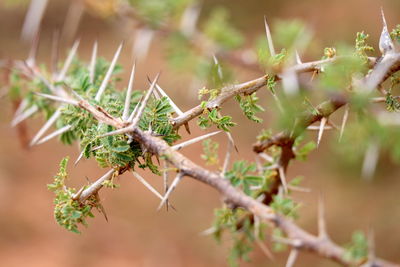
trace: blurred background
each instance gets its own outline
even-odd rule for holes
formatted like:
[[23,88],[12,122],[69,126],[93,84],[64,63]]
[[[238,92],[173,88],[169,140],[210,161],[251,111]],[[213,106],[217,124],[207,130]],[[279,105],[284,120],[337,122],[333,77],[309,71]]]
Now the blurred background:
[[[100,193],[109,219],[107,223],[100,213],[89,221],[90,226],[79,235],[68,232],[57,225],[53,218],[53,194],[45,188],[57,171],[60,159],[69,154],[73,160],[79,153],[77,146],[66,147],[55,141],[29,149],[22,146],[16,130],[10,126],[13,110],[12,104],[3,97],[0,108],[0,251],[1,266],[227,266],[229,239],[220,246],[209,236],[199,235],[212,224],[214,208],[219,207],[221,200],[216,192],[204,185],[185,178],[173,195],[172,199],[177,211],[156,211],[159,201],[129,174],[124,174],[118,181],[120,188],[114,190],[106,189]],[[312,153],[308,162],[295,162],[289,169],[289,177],[302,175],[306,177],[304,186],[312,189],[311,193],[295,193],[295,199],[302,202],[298,223],[311,232],[316,232],[316,204],[320,191],[324,195],[329,233],[338,244],[348,244],[352,232],[357,229],[367,231],[372,228],[375,234],[377,256],[400,263],[400,201],[398,193],[400,188],[399,169],[382,155],[374,179],[368,182],[360,178],[360,165],[347,166],[339,160],[333,149],[337,141],[335,134],[325,133],[320,148]],[[317,40],[318,52],[306,51],[303,60],[319,59],[323,47],[335,45],[338,40],[353,44],[356,32],[364,30],[371,35],[370,43],[376,48],[381,29],[380,6],[384,8],[389,26],[394,27],[399,21],[400,2],[396,0],[335,0],[327,1],[307,0],[299,1],[215,0],[203,0],[200,22],[215,6],[223,6],[230,11],[232,24],[246,34],[248,45],[264,31],[263,16],[267,14],[270,25],[281,19],[301,19],[313,30]],[[99,54],[110,61],[119,43],[124,40],[128,40],[119,62],[125,69],[130,68],[133,57],[129,25],[120,18],[114,18],[90,9],[86,10],[70,10],[70,0],[49,1],[43,17],[38,61],[49,64],[52,34],[55,30],[63,28],[67,14],[78,14],[80,21],[76,33],[69,33],[82,39],[78,55],[88,61],[94,40],[99,41]],[[153,77],[157,72],[162,71],[160,84],[184,111],[198,103],[191,88],[190,78],[170,70],[164,59],[162,39],[156,36],[150,47],[147,59],[138,63],[136,89],[143,89],[147,86],[146,75]],[[26,59],[30,44],[21,41],[21,32],[29,1],[0,0],[0,59]],[[239,125],[233,133],[240,151],[234,158],[253,160],[251,146],[260,129],[268,126],[269,118],[265,117],[263,125],[256,125],[246,120],[239,110],[228,103],[226,113],[230,113]],[[92,161],[85,161],[76,167],[70,166],[71,184],[78,186],[86,183],[86,177],[93,181],[104,172]],[[252,261],[242,266],[283,266],[287,258],[286,252],[276,254],[275,262],[271,262],[256,246],[251,254]],[[307,253],[301,253],[296,266],[336,266],[336,264]],[[237,68],[235,80],[244,81],[263,75],[259,71]],[[32,136],[43,122],[39,117],[26,123],[27,136]],[[184,151],[193,160],[200,162],[201,144]],[[61,57],[65,57],[73,39],[68,37],[63,38]],[[156,188],[162,189],[161,179],[144,174]],[[270,95],[261,93],[261,104],[268,109]],[[121,88],[126,86],[128,70],[122,74]],[[221,136],[215,139],[221,142],[221,154],[224,150],[225,138]],[[193,135],[201,135],[201,130],[196,130],[192,122]]]

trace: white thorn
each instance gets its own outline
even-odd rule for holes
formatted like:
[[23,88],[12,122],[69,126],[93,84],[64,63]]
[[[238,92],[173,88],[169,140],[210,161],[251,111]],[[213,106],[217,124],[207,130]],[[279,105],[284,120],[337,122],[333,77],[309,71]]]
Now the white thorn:
[[298,65],[302,64],[302,61],[299,54],[297,50],[295,52],[296,58],[296,62]]
[[134,80],[135,74],[136,62],[133,63],[135,64],[133,64],[130,77],[126,94],[125,102],[124,107],[123,113],[122,117],[123,121],[127,121],[127,120],[129,117],[130,106],[131,100],[132,91]]
[[288,192],[287,183],[285,172],[283,168],[284,167],[279,167],[278,169],[279,175],[284,191],[287,195]]
[[130,115],[127,121],[127,122],[132,123],[133,120],[141,104],[141,102],[143,98],[142,96],[139,101],[136,105],[134,109]]
[[211,227],[201,232],[200,235],[207,236],[215,233],[217,230],[214,226]]
[[74,37],[76,33],[80,23],[82,16],[84,12],[84,2],[82,1],[71,1],[71,3],[68,9],[65,21],[63,26],[62,35],[64,38],[65,36],[67,40]]
[[46,122],[42,127],[32,139],[30,143],[30,146],[32,146],[36,144],[36,143],[43,135],[54,123],[60,116],[61,114],[61,108],[59,107]]
[[161,200],[163,200],[163,196],[153,187],[141,176],[137,173],[137,172],[133,171],[132,172],[136,179],[140,182],[150,191],[155,195]]
[[[169,187],[168,182],[169,179],[168,174],[168,162],[166,161],[164,161],[164,165],[163,168],[164,166],[163,177],[163,183],[164,195],[167,192]],[[167,205],[166,206],[168,211],[168,205],[169,207],[168,199],[167,201]]]
[[97,56],[98,44],[97,39],[94,43],[92,52],[91,59],[89,67],[89,78],[91,83],[93,84],[94,82],[95,76],[96,64]]
[[27,99],[23,99],[20,103],[18,107],[15,112],[14,117],[13,115],[13,120],[23,112],[28,105],[28,103]]
[[123,46],[123,43],[121,43],[118,48],[114,56],[109,68],[95,97],[96,102],[97,101],[100,101],[101,97],[104,92],[106,88],[113,71],[116,64],[121,51]]
[[74,166],[75,166],[80,162],[84,155],[84,150],[82,150],[79,155],[75,162],[74,161]]
[[293,267],[296,260],[298,256],[298,249],[294,248],[292,248],[292,250],[290,252],[286,265],[286,267]]
[[376,168],[379,157],[379,145],[377,141],[372,141],[368,146],[365,155],[362,168],[362,177],[367,180],[371,180],[373,178]]
[[161,202],[157,210],[160,210],[161,208],[168,199],[170,195],[177,186],[182,179],[184,175],[183,173],[179,172],[174,180],[168,190],[163,197]]
[[48,3],[48,0],[32,0],[28,9],[24,22],[21,35],[22,39],[26,41],[28,40],[32,40],[37,33],[38,33],[43,16]]
[[142,60],[142,59],[146,58],[152,40],[154,36],[154,31],[150,29],[146,28],[140,28],[142,29],[138,29],[135,36],[135,40],[133,46],[133,53],[138,60]]
[[32,106],[16,117],[12,120],[11,125],[13,127],[14,127],[23,121],[28,118],[39,110],[37,106]]
[[160,93],[163,96],[167,98],[172,108],[173,108],[179,117],[181,114],[182,116],[183,112],[172,100],[158,84],[156,84],[156,88]]
[[223,79],[223,75],[221,65],[220,65],[218,60],[216,56],[215,55],[214,53],[213,57],[214,63],[217,67],[217,71],[218,75],[221,80]]
[[[82,150],[79,155],[75,162],[74,161],[74,166],[75,166],[80,162],[84,155],[84,150]],[[91,151],[95,151],[102,148],[104,146],[102,145],[98,146],[97,146],[91,149]]]
[[317,146],[318,147],[322,138],[322,137],[325,127],[327,120],[327,118],[325,117],[323,117],[320,122],[320,128],[318,133]]
[[383,24],[383,27],[379,42],[379,48],[382,54],[384,55],[389,52],[389,53],[394,51],[394,45],[389,32],[388,33],[388,29],[384,13],[383,8],[381,8],[381,12]]
[[52,139],[53,138],[58,136],[70,130],[72,126],[71,125],[67,125],[63,127],[46,136],[40,140],[36,143],[38,145],[42,144]]
[[346,105],[343,117],[341,126],[340,130],[339,141],[340,142],[342,138],[346,124],[346,123],[348,119],[349,113],[349,109],[350,109],[349,105]]
[[222,176],[225,176],[225,174],[227,171],[229,164],[231,156],[231,153],[234,145],[232,141],[228,138],[227,150],[223,165],[223,167],[221,173]]
[[[316,126],[312,125],[310,126],[309,127],[308,125],[307,130],[314,131],[319,131],[321,127],[322,126]],[[333,127],[328,125],[329,126],[325,126],[324,129],[325,130],[330,130],[334,129]]]
[[294,186],[289,184],[288,187],[289,190],[294,191],[305,193],[310,193],[312,190],[310,188],[306,188],[297,186]]
[[38,31],[32,40],[30,49],[27,60],[26,61],[27,65],[32,68],[33,67],[36,65],[36,59],[38,51],[40,39],[40,32]]
[[68,70],[76,53],[80,43],[80,41],[79,39],[75,41],[69,53],[61,71],[57,77],[56,80],[56,82],[63,81],[65,78]]
[[190,37],[196,32],[196,26],[200,13],[200,5],[196,3],[195,3],[187,6],[187,7],[183,13],[180,23],[180,28],[182,32],[185,36]]
[[322,196],[320,196],[318,202],[318,237],[321,239],[328,239],[328,235],[326,226],[325,213],[325,209],[323,201]]
[[172,149],[177,150],[179,150],[190,145],[198,142],[208,138],[221,132],[222,131],[217,131],[215,132],[209,133],[202,136],[197,137],[184,142],[176,145],[172,146]]
[[79,202],[84,202],[87,198],[94,194],[102,187],[103,187],[103,182],[112,178],[114,171],[115,173],[114,169],[111,169],[105,174],[93,183],[78,196],[78,194],[74,194],[76,195],[72,196],[72,199],[78,199],[79,196]]
[[269,26],[268,25],[266,16],[264,16],[264,20],[266,35],[270,52],[271,56],[275,56],[276,54],[275,49],[273,43],[272,37]]
[[134,127],[134,125],[129,125],[129,126],[106,133],[98,136],[97,138],[101,138],[105,137],[110,136],[121,134],[125,134],[133,131]]
[[140,106],[137,111],[137,113],[132,121],[132,125],[135,126],[136,126],[140,119],[142,115],[153,91],[160,75],[160,73],[157,74],[157,75],[150,86],[150,87]]
[[274,158],[263,152],[261,153],[258,154],[258,155],[265,160],[271,163],[275,162],[274,161]]
[[63,103],[70,104],[74,106],[79,106],[78,101],[70,99],[64,98],[57,96],[47,94],[39,93],[34,93],[37,94],[39,96],[55,101]]

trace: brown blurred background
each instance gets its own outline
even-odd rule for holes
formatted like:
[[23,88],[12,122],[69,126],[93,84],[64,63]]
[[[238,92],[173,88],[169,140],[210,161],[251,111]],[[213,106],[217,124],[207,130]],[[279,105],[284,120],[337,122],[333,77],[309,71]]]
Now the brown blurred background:
[[[68,232],[56,224],[53,218],[53,195],[45,188],[57,171],[60,159],[69,154],[73,160],[79,153],[76,145],[65,147],[55,141],[27,150],[22,148],[13,128],[9,125],[13,108],[6,98],[1,100],[0,115],[0,255],[0,266],[227,266],[228,242],[220,246],[210,237],[201,236],[200,232],[208,228],[212,221],[214,208],[220,206],[220,198],[214,190],[190,179],[184,179],[171,198],[178,212],[155,212],[159,201],[129,174],[123,175],[119,181],[121,188],[113,190],[105,189],[100,193],[109,218],[108,224],[100,214],[89,221],[90,226],[79,235]],[[316,202],[319,191],[324,194],[327,213],[327,220],[330,234],[335,241],[341,244],[347,243],[354,229],[368,230],[371,226],[375,233],[378,256],[400,263],[400,199],[398,194],[400,187],[399,168],[381,158],[375,178],[370,182],[363,181],[358,173],[361,166],[343,167],[338,163],[331,149],[336,140],[330,132],[325,134],[320,148],[312,153],[309,162],[295,162],[289,170],[289,178],[300,174],[306,177],[304,186],[312,188],[312,193],[296,194],[295,198],[303,202],[299,224],[316,233]],[[322,47],[335,44],[339,39],[352,44],[357,31],[366,30],[371,36],[371,42],[376,47],[381,28],[380,6],[384,7],[389,26],[399,23],[400,0],[299,1],[205,0],[203,6],[205,16],[214,6],[222,5],[230,9],[235,26],[246,32],[250,40],[263,32],[263,14],[267,15],[271,24],[277,19],[302,19],[313,29]],[[109,60],[121,40],[127,39],[121,21],[100,18],[85,12],[77,34],[81,37],[80,56],[85,59],[90,58],[90,50],[95,39],[99,40],[99,53]],[[187,93],[189,82],[181,82],[181,75],[169,70],[163,59],[162,44],[157,38],[150,49],[150,54],[146,61],[138,64],[137,89],[144,88],[146,84],[146,74],[152,76],[162,69],[161,84],[184,110],[194,105],[196,101]],[[27,7],[6,7],[0,4],[0,58],[26,58],[28,46],[20,41],[20,33]],[[51,1],[43,21],[42,40],[39,52],[40,62],[49,62],[52,31],[63,26],[68,1]],[[232,112],[239,125],[233,133],[241,153],[234,158],[253,159],[251,146],[260,128],[267,127],[268,120],[260,126],[247,122],[237,109],[228,104],[228,110]],[[86,182],[85,175],[92,181],[103,173],[93,161],[86,161],[74,168],[70,164],[71,184],[78,185]],[[269,261],[256,246],[251,254],[252,262],[243,266],[284,266],[287,257],[286,253],[278,253],[275,262]],[[337,266],[331,262],[302,252],[296,266]],[[126,68],[131,66],[132,52],[126,47],[119,62]],[[183,152],[200,163],[201,144]],[[41,118],[28,121],[29,134],[31,137],[42,123]],[[257,77],[259,73],[241,70],[236,78],[240,81]],[[161,189],[161,179],[147,176],[152,184]],[[127,82],[125,72],[121,88]],[[225,140],[222,136],[217,139],[224,145]],[[263,100],[262,104],[267,107],[268,100]],[[261,94],[262,100],[269,96]],[[195,136],[201,131],[194,131]]]

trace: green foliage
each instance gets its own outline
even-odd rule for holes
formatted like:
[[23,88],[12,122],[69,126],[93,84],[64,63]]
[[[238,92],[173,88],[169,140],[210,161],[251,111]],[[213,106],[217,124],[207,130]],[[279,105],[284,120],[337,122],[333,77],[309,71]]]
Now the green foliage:
[[338,58],[335,61],[328,65],[324,66],[324,75],[321,76],[320,81],[321,86],[326,90],[331,91],[341,91],[345,90],[352,81],[353,77],[361,74],[366,73],[367,68],[366,67],[365,60],[359,55],[351,56],[353,55],[348,54],[347,50],[345,47],[344,50],[339,50],[339,54],[347,56]]
[[231,127],[235,126],[236,124],[232,121],[232,117],[230,116],[221,116],[216,108],[210,111],[207,110],[209,109],[204,109],[203,114],[203,115],[199,117],[198,121],[198,125],[203,129],[211,127],[211,125],[214,125],[219,129],[229,132]]
[[265,111],[261,106],[257,104],[257,103],[259,99],[254,92],[253,94],[244,96],[236,95],[235,98],[239,103],[240,107],[245,115],[248,119],[258,123],[262,122],[262,119],[259,118],[255,116],[255,113]]
[[252,242],[253,242],[255,238],[253,233],[254,227],[251,223],[247,212],[240,208],[236,209],[231,209],[224,207],[215,211],[215,217],[213,225],[215,239],[220,243],[222,235],[225,230],[231,234],[233,240],[233,244],[229,253],[228,262],[230,266],[238,266],[239,260],[249,261],[248,253],[251,252],[253,246]]
[[214,142],[210,139],[206,139],[208,140],[203,141],[203,150],[204,154],[201,155],[201,158],[205,160],[207,165],[217,165],[219,162],[218,153],[219,143],[215,142]]
[[296,147],[296,151],[295,152],[297,161],[298,160],[305,161],[312,150],[313,151],[317,147],[316,143],[314,141],[310,141],[301,147],[300,148]]
[[95,217],[91,212],[93,206],[97,205],[96,201],[94,201],[90,204],[82,204],[77,201],[72,199],[73,194],[75,193],[75,189],[70,188],[66,187],[65,182],[68,176],[66,169],[68,161],[68,157],[61,160],[60,167],[58,174],[54,178],[54,182],[48,185],[48,189],[53,192],[56,196],[54,200],[55,207],[54,214],[56,220],[58,224],[62,226],[68,230],[76,233],[80,233],[78,229],[79,224],[87,226],[87,222],[86,221],[88,217]]
[[299,208],[299,204],[297,204],[291,199],[280,195],[277,195],[273,196],[273,201],[270,206],[273,209],[277,212],[284,215],[289,217],[296,218],[298,217],[297,210]]
[[391,31],[393,32],[390,33],[391,38],[396,41],[399,42],[400,42],[400,24],[399,24],[395,26],[397,27]]
[[368,56],[368,52],[372,52],[374,51],[373,47],[367,44],[367,40],[369,37],[369,35],[365,33],[364,32],[357,32],[356,39],[355,50],[356,48],[355,55],[356,55],[365,61],[367,61]]
[[400,103],[398,98],[393,97],[393,96],[389,91],[386,95],[386,102],[385,100],[387,110],[392,112],[399,111],[400,111]]
[[219,45],[225,49],[233,49],[239,47],[243,42],[243,38],[241,34],[228,23],[229,17],[228,12],[224,8],[221,7],[213,9],[213,10],[208,20],[205,25],[204,30],[205,34]]
[[365,235],[362,231],[357,231],[353,233],[351,242],[350,243],[346,245],[346,252],[344,256],[347,259],[358,261],[366,259],[368,255],[368,240]]
[[236,187],[240,187],[248,195],[252,195],[252,187],[261,186],[264,180],[263,177],[258,176],[253,174],[256,170],[256,164],[250,164],[245,161],[238,161],[234,163],[232,169],[226,173],[225,177],[230,180],[231,184]]

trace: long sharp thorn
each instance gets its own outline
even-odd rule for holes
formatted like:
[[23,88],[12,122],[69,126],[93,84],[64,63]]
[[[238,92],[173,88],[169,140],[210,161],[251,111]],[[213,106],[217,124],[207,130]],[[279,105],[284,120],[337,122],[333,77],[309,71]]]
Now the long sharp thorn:
[[26,15],[22,29],[22,31],[21,36],[24,41],[31,40],[39,30],[42,19],[46,8],[48,4],[48,0],[33,0],[31,2]]
[[13,117],[13,119],[14,119],[21,114],[22,114],[22,113],[28,105],[28,101],[25,99],[23,99],[19,104],[18,108],[17,108]]
[[341,141],[344,131],[348,118],[349,114],[349,105],[346,105],[342,121],[341,127],[340,129],[339,142]]
[[64,98],[57,96],[47,94],[39,93],[35,93],[39,96],[55,101],[63,103],[70,104],[74,106],[78,106],[78,101],[70,99]]
[[271,163],[275,162],[274,161],[274,158],[267,154],[263,152],[261,153],[258,154],[258,155],[265,160]]
[[128,119],[128,123],[129,122],[131,123],[133,120],[141,104],[141,102],[143,98],[142,96],[139,101],[130,115]]
[[278,169],[279,175],[284,191],[287,195],[288,192],[287,183],[285,172],[283,167],[279,167]]
[[98,44],[97,39],[94,43],[92,52],[91,59],[89,67],[89,78],[92,85],[94,82],[95,77],[96,61],[97,56]]
[[65,78],[69,68],[76,53],[80,43],[80,41],[79,39],[75,41],[66,59],[62,69],[57,77],[56,81],[63,81]]
[[259,247],[261,250],[265,255],[266,256],[272,261],[276,260],[275,259],[269,248],[264,244],[261,240],[257,239],[256,242]]
[[[82,150],[79,155],[75,162],[74,161],[74,166],[75,166],[80,162],[84,155],[84,150]],[[91,149],[91,151],[95,151],[103,147],[103,145],[99,145],[101,146],[97,146]]]
[[148,53],[149,49],[149,48],[153,39],[154,35],[155,32],[153,30],[146,28],[142,28],[137,30],[135,36],[135,40],[133,44],[133,53],[139,61],[140,60],[145,59]]
[[38,107],[36,106],[32,106],[13,119],[11,123],[11,126],[14,127],[23,121],[31,116],[38,111]]
[[118,48],[115,54],[108,70],[103,81],[102,82],[100,87],[95,97],[96,102],[97,101],[100,101],[101,97],[104,92],[111,77],[113,71],[116,64],[121,51],[123,46],[123,43],[121,43]]
[[[167,171],[168,167],[168,164],[165,160],[164,165],[163,179],[164,195],[168,190],[168,169]],[[166,210],[168,211],[169,201],[167,200]]]
[[299,54],[297,50],[295,52],[296,58],[296,62],[298,65],[302,64],[302,61]]
[[293,247],[289,255],[286,265],[286,267],[293,267],[298,256],[298,249],[294,248]]
[[179,116],[183,114],[183,112],[172,100],[161,87],[157,84],[155,85],[157,90],[162,96],[167,98],[171,106],[177,114]]
[[174,190],[182,179],[184,175],[182,174],[184,173],[179,172],[166,193],[163,197],[163,198],[157,210],[160,210],[161,208],[168,199],[173,190]]
[[368,145],[367,150],[366,150],[362,167],[362,177],[367,180],[371,180],[373,177],[375,172],[379,157],[379,145],[377,141],[373,141]]
[[37,145],[42,144],[52,139],[53,138],[58,136],[70,130],[72,126],[71,125],[67,125],[63,127],[46,136],[40,140],[36,143]]
[[82,1],[70,1],[70,5],[68,9],[62,32],[63,38],[64,36],[66,40],[69,40],[74,37],[75,34],[79,26],[82,16],[84,12],[84,2]]
[[112,169],[110,170],[100,178],[93,183],[81,193],[79,197],[78,198],[76,194],[71,198],[79,200],[81,203],[94,194],[102,187],[103,187],[103,182],[112,178],[114,171],[114,169]]
[[[133,171],[132,172],[136,179],[140,182],[150,191],[155,195],[161,200],[163,200],[163,196],[152,186],[140,175],[137,172]],[[172,209],[176,210],[170,203],[169,206],[171,206]]]
[[43,135],[54,123],[60,116],[61,114],[61,108],[58,108],[53,114],[47,121],[43,126],[32,139],[29,145],[32,146],[36,144],[36,143]]
[[222,131],[218,131],[210,133],[209,133],[202,136],[197,137],[179,144],[172,146],[172,149],[177,150],[179,150],[190,145],[198,142],[208,138],[221,132]]
[[318,134],[317,145],[318,147],[320,143],[320,142],[322,138],[323,133],[325,129],[326,121],[327,123],[327,118],[325,117],[323,117],[320,122],[320,126]]
[[223,75],[221,67],[217,58],[214,53],[213,57],[214,63],[217,67],[217,71],[218,75],[221,80],[223,79]]
[[74,166],[75,166],[80,162],[84,155],[84,150],[82,150],[79,155],[75,162],[74,161]]
[[137,172],[133,171],[132,172],[133,174],[136,179],[140,182],[150,191],[155,195],[161,200],[163,199],[163,196],[153,187],[140,175]]
[[224,177],[228,168],[231,156],[232,148],[233,150],[233,145],[232,140],[231,140],[228,138],[227,150],[223,165],[223,167],[221,173]]
[[196,31],[196,26],[200,13],[200,5],[197,3],[193,3],[195,4],[190,4],[185,10],[183,13],[180,23],[180,28],[184,35],[188,37],[192,36]]
[[324,240],[328,239],[328,235],[327,230],[325,216],[325,209],[323,201],[321,194],[318,201],[318,236],[319,238]]
[[130,106],[131,100],[132,90],[134,81],[135,73],[136,63],[135,61],[132,67],[130,78],[128,85],[126,96],[125,100],[123,113],[122,118],[125,122],[129,117]]
[[383,24],[383,27],[379,42],[379,48],[382,54],[384,55],[389,52],[393,52],[394,50],[394,45],[390,35],[388,29],[384,13],[383,8],[381,8],[381,12]]
[[40,39],[40,31],[38,31],[35,35],[32,41],[31,47],[29,52],[28,57],[26,61],[28,65],[28,66],[33,67],[36,63],[36,59],[38,51]]
[[51,61],[51,69],[53,76],[53,78],[55,78],[58,71],[58,67],[59,51],[59,41],[60,35],[59,30],[56,30],[53,34],[52,42]]
[[268,25],[266,16],[264,16],[264,22],[265,26],[266,34],[267,39],[270,52],[271,56],[275,56],[276,54],[275,49],[273,43],[272,37],[269,26]]
[[137,111],[137,113],[132,121],[132,125],[136,126],[136,125],[139,121],[142,115],[153,91],[160,75],[160,73],[158,73],[150,87],[141,104]]
[[106,133],[97,137],[97,138],[101,138],[105,137],[110,136],[121,134],[125,134],[133,131],[134,127],[133,125],[129,125],[129,126]]

